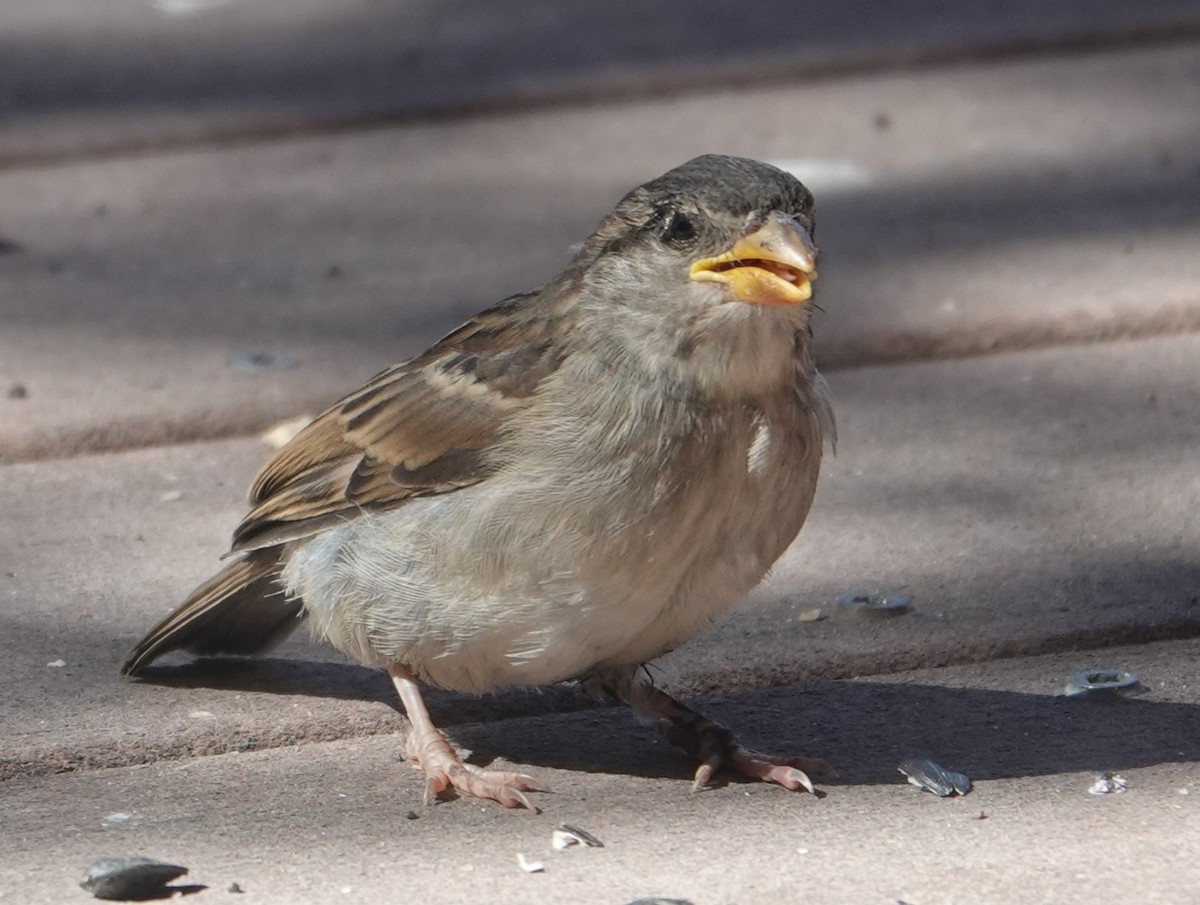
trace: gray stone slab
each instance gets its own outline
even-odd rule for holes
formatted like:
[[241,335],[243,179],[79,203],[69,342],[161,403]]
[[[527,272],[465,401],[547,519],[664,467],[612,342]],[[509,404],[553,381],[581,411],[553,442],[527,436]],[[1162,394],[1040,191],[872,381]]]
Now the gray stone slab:
[[692,90],[767,77],[820,75],[857,69],[976,56],[1178,39],[1200,31],[1200,12],[1190,0],[1076,3],[1069,0],[964,0],[950,5],[917,0],[880,4],[864,0],[798,7],[780,0],[735,7],[717,0],[669,0],[648,5],[627,0],[598,6],[585,0],[430,3],[341,3],[328,0],[245,2],[234,0],[112,0],[102,5],[73,0],[51,0],[34,4],[5,4],[0,14],[0,163],[302,129],[509,105],[636,93]]
[[[240,884],[247,900],[395,902],[397,896],[428,903],[627,902],[641,896],[768,905],[795,900],[801,889],[804,902],[1018,902],[1030,897],[1062,903],[1187,901],[1200,880],[1200,712],[1193,667],[1200,648],[1195,640],[1104,651],[1105,659],[1138,667],[1152,688],[1145,696],[1105,706],[1058,697],[1063,676],[1084,661],[1076,654],[777,689],[701,702],[708,713],[737,726],[762,746],[793,745],[835,759],[843,779],[823,785],[823,799],[740,782],[696,795],[688,791],[688,763],[618,709],[461,727],[456,734],[481,763],[518,764],[552,784],[556,793],[537,796],[542,814],[507,812],[495,805],[457,800],[422,808],[417,773],[396,760],[393,738],[346,741],[7,782],[0,824],[5,840],[0,889],[19,902],[84,900],[74,884],[92,859],[111,852],[142,852],[191,867],[183,882],[207,886],[204,898],[226,899],[230,883]],[[905,784],[894,766],[912,754],[926,754],[972,775],[975,789],[965,798],[939,799]],[[605,842],[605,848],[553,853],[550,833],[563,822],[584,827]],[[1099,771],[1118,771],[1129,783],[1122,795],[1087,794]],[[517,864],[518,852],[545,865],[544,873],[526,875]]]
[[[721,151],[774,160],[797,170],[816,189],[824,260],[819,285],[818,351],[825,365],[838,366],[1200,328],[1200,85],[1194,77],[1200,48],[1184,48],[891,74],[398,128],[201,152],[174,153],[0,173],[0,236],[20,247],[0,257],[0,461],[242,433],[326,403],[506,294],[539,284],[564,264],[569,244],[582,238],[628,187],[700,152]],[[284,371],[245,372],[229,365],[236,355],[258,350],[296,364]],[[23,399],[5,398],[13,383],[27,388]]]
[[[744,688],[1190,634],[1199,630],[1200,485],[1194,457],[1200,437],[1200,337],[1192,336],[1004,355],[985,359],[843,371],[832,376],[842,430],[838,456],[828,462],[811,518],[800,538],[747,606],[663,662],[660,681],[683,693]],[[136,639],[212,571],[241,512],[240,492],[266,451],[243,439],[0,467],[0,675],[0,771],[14,775],[296,743],[300,740],[390,732],[398,725],[389,681],[300,639],[263,661],[221,660],[161,668],[138,684],[118,679],[117,664]],[[448,724],[585,705],[570,689],[475,699],[436,694],[437,716]],[[804,621],[810,608],[830,614],[837,596],[879,587],[905,594],[913,601],[910,615],[882,622]]]

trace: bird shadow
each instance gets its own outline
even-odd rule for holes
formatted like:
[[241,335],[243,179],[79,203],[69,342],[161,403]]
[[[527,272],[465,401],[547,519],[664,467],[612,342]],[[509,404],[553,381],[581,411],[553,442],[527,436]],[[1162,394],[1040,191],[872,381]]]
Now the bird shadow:
[[[1112,700],[1068,698],[1061,695],[860,680],[830,680],[688,700],[689,705],[734,730],[747,747],[772,754],[821,758],[837,768],[837,784],[876,784],[897,782],[896,765],[904,758],[923,755],[980,780],[1087,771],[1125,770],[1163,763],[1200,760],[1200,705],[1155,700],[1153,694]],[[486,765],[498,759],[536,767],[661,779],[691,779],[695,764],[663,738],[652,721],[633,716],[629,708],[602,703],[572,684],[535,689],[514,689],[479,697],[430,690],[426,694],[432,715],[475,764]],[[379,702],[402,713],[389,679],[380,673],[350,663],[269,658],[214,658],[148,669],[141,679],[152,684]]]
[[[203,657],[183,663],[151,666],[137,677],[144,683],[177,688],[205,688],[215,690],[312,697],[330,700],[380,703],[404,716],[397,694],[390,680],[383,672],[347,662],[276,657]],[[576,684],[506,689],[487,695],[476,696],[425,688],[423,694],[435,723],[441,725],[495,721],[542,714],[568,712],[597,707],[603,703],[584,693]]]
[[[1088,700],[1018,692],[837,680],[689,701],[690,705],[736,731],[746,747],[776,755],[818,757],[837,769],[836,785],[889,784],[898,781],[897,764],[907,757],[922,756],[981,780],[1089,771],[1120,771],[1164,763],[1200,761],[1200,706],[1142,698],[1107,700]],[[473,750],[472,760],[483,764],[501,756],[507,761],[568,770],[690,780],[695,767],[686,755],[670,746],[650,724],[632,725],[628,716],[616,708],[557,717],[552,728],[539,724],[476,725],[455,729],[455,739]]]

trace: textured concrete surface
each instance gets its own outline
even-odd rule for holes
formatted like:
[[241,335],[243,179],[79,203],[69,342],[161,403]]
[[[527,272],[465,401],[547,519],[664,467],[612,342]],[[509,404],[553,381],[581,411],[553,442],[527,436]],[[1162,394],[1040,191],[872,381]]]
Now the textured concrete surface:
[[[976,360],[837,372],[832,382],[841,422],[840,454],[827,463],[815,510],[799,540],[744,609],[664,662],[664,681],[681,690],[748,688],[808,678],[876,673],[908,667],[1176,635],[1199,630],[1200,475],[1194,454],[1200,443],[1200,337],[1190,336],[1013,354]],[[263,662],[224,661],[155,671],[146,683],[119,680],[115,667],[135,640],[213,570],[243,509],[240,495],[266,450],[253,441],[240,440],[0,467],[0,496],[10,501],[0,531],[0,626],[13,651],[0,662],[0,679],[14,689],[0,701],[0,720],[9,730],[0,769],[10,775],[82,764],[118,764],[182,754],[286,744],[297,738],[327,738],[394,729],[393,692],[387,678],[344,663],[332,650],[298,642]],[[879,623],[800,619],[812,607],[834,616],[837,596],[879,587],[911,596],[913,614]],[[498,706],[448,695],[441,707],[451,722],[583,703],[570,692],[508,695]]]
[[[0,256],[0,389],[20,383],[28,397],[0,400],[0,461],[236,434],[325,404],[388,364],[415,351],[478,309],[549,278],[625,189],[698,153],[723,150],[792,165],[817,191],[822,265],[818,351],[826,364],[842,366],[1200,327],[1200,86],[1196,45],[1172,49],[877,75],[816,84],[704,93],[668,100],[488,117],[464,122],[0,172],[0,235],[21,249]],[[290,367],[247,372],[230,366],[236,356],[259,351]]]
[[[706,711],[742,729],[757,744],[818,754],[835,761],[843,778],[823,785],[823,798],[741,783],[700,793],[689,793],[689,765],[645,727],[617,709],[463,727],[455,734],[480,763],[516,764],[535,772],[556,791],[538,796],[542,814],[515,813],[462,800],[422,807],[417,773],[395,759],[397,739],[360,739],[144,766],[6,782],[1,828],[7,841],[0,886],[24,901],[82,901],[73,884],[99,853],[142,852],[191,867],[187,882],[209,887],[195,901],[227,901],[229,883],[239,883],[247,901],[393,901],[399,889],[430,903],[621,903],[654,894],[698,903],[1019,902],[1186,902],[1200,880],[1199,703],[1193,665],[1200,649],[1191,641],[984,664],[762,691],[702,702]],[[1151,689],[1144,696],[1111,704],[1063,699],[1060,686],[1075,669],[1111,663],[1137,669]],[[973,777],[975,789],[962,799],[939,799],[905,784],[894,765],[912,755],[928,755]],[[563,822],[584,827],[605,842],[605,848],[552,852],[550,833]],[[1125,793],[1100,797],[1087,794],[1099,771],[1116,771],[1129,782]],[[525,874],[516,854],[544,863],[545,873]]]
[[[193,901],[625,902],[650,894],[710,903],[1187,902],[1200,881],[1197,662],[1200,626],[1200,83],[1199,6],[1186,0],[831,4],[739,6],[702,2],[606,7],[577,3],[377,3],[58,0],[0,8],[0,697],[0,901],[87,901],[75,884],[87,863],[104,853],[144,853],[190,865]],[[551,782],[537,815],[477,802],[420,803],[420,778],[397,758],[399,719],[390,683],[300,636],[261,661],[171,659],[136,684],[115,675],[127,646],[216,566],[264,448],[253,433],[274,420],[315,409],[504,294],[542,281],[628,186],[705,150],[760,156],[794,168],[818,193],[823,261],[816,332],[841,415],[841,439],[803,536],[741,611],[654,668],[658,679],[765,750],[823,756],[841,770],[819,798],[741,783],[689,794],[690,765],[648,726],[563,688],[473,698],[431,693],[433,715],[479,763],[516,764]],[[1147,693],[1105,705],[1060,696],[1071,673],[1110,666],[1140,673]],[[896,762],[923,753],[976,779],[968,798],[942,801],[902,783]],[[911,613],[882,623],[829,619],[836,596],[878,587],[911,597]],[[604,850],[549,852],[550,831],[562,821],[581,825],[607,842]],[[1087,793],[1100,770],[1121,772],[1129,790],[1102,798]],[[540,875],[520,871],[517,852],[546,863]]]
[[47,0],[34,4],[3,4],[0,15],[0,163],[121,150],[178,142],[319,128],[500,106],[677,91],[771,78],[808,78],[861,69],[992,55],[1019,55],[1063,49],[1177,40],[1200,33],[1200,10],[1192,0],[1088,0],[963,0],[950,4],[920,0],[791,4],[781,0],[734,6],[717,0],[621,0],[598,6],[585,0],[484,0],[367,2],[363,0],[110,0],[102,6],[82,0]]

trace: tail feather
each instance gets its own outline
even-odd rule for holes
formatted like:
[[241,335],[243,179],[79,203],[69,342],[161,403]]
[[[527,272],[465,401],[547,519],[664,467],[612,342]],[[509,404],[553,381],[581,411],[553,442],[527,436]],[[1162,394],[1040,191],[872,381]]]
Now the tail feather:
[[302,601],[287,598],[277,580],[281,567],[277,548],[255,552],[231,564],[195,590],[188,600],[152,629],[132,650],[122,665],[121,674],[135,676],[163,653],[180,649],[199,655],[228,654],[248,655],[262,652],[285,638],[303,619]]

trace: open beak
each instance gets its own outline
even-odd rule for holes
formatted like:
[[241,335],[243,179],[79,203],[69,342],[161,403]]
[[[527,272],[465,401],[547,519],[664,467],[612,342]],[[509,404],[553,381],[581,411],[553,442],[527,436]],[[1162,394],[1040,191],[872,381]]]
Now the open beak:
[[811,281],[817,277],[815,266],[817,250],[806,230],[794,218],[775,210],[761,227],[740,239],[727,251],[717,256],[698,261],[690,267],[689,274],[691,280],[725,283],[732,298],[745,302],[764,304],[794,304],[806,301],[812,296]]

